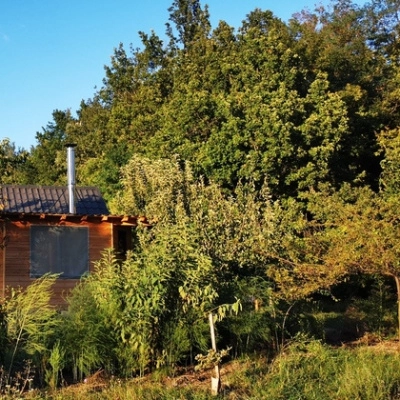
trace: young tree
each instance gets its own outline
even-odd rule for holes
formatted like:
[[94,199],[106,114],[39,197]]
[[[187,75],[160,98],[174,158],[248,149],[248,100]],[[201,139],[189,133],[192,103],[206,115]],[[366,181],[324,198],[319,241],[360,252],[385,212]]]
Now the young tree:
[[[239,296],[246,306],[246,316],[238,317],[232,326],[239,337],[242,333],[239,327],[249,317],[259,322],[259,315],[253,315],[258,305],[264,302],[263,311],[264,330],[260,326],[252,334],[259,337],[267,337],[274,329],[267,326],[278,312],[272,305],[278,297],[284,302],[302,299],[319,290],[328,288],[339,279],[336,270],[325,270],[323,263],[308,252],[313,244],[303,240],[302,234],[306,229],[307,221],[299,204],[292,200],[284,207],[277,201],[273,202],[265,186],[259,192],[252,184],[238,185],[233,195],[226,194],[212,182],[206,184],[194,178],[188,163],[182,163],[178,160],[150,160],[135,155],[123,170],[124,190],[115,207],[118,212],[144,214],[155,224],[150,233],[155,236],[148,243],[167,238],[174,252],[191,254],[194,250],[208,259],[212,266],[212,275],[216,283],[213,288],[218,295],[215,305],[234,302]],[[186,237],[179,252],[172,243],[180,243]],[[187,290],[182,286],[180,296],[186,299]],[[150,247],[151,251],[160,255],[166,252]],[[156,262],[161,265],[166,261],[161,258]],[[269,287],[277,290],[261,291]],[[258,291],[250,282],[257,283]],[[182,238],[178,241],[173,232]]]
[[400,332],[400,253],[398,247],[398,240],[400,233],[397,212],[398,204],[397,200],[398,194],[394,197],[383,191],[377,194],[367,187],[356,189],[345,185],[339,192],[323,192],[317,195],[311,208],[319,227],[311,236],[312,245],[309,249],[311,254],[316,254],[320,258],[325,271],[331,271],[342,277],[358,273],[388,276],[393,278],[396,284],[399,308],[399,336]]

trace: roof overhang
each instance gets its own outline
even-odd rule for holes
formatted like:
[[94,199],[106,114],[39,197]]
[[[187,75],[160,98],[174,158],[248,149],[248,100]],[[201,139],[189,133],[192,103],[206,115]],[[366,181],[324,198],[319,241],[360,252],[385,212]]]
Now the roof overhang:
[[150,226],[150,224],[145,217],[130,216],[106,215],[58,214],[38,213],[0,213],[0,219],[3,220],[38,223],[45,221],[52,222],[64,222],[68,221],[77,223],[81,222],[96,223],[109,223],[113,225],[128,226]]

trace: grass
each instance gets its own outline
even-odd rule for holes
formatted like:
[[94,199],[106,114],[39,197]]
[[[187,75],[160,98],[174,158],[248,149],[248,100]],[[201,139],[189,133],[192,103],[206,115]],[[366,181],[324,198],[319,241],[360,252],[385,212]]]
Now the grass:
[[[151,375],[144,378],[130,380],[123,382],[118,380],[75,385],[50,393],[31,392],[25,397],[35,400],[78,400],[82,399],[93,400],[154,400],[205,400],[210,399],[247,400],[267,399],[272,400],[391,400],[400,399],[400,348],[398,342],[383,343],[374,346],[338,347],[327,346],[317,341],[303,341],[294,342],[288,346],[271,363],[263,357],[231,361],[221,368],[223,389],[221,395],[217,397],[211,395],[209,373],[201,373],[187,372],[183,375],[153,379]],[[11,399],[12,397],[0,397],[0,399]]]
[[261,398],[289,400],[375,400],[400,399],[400,355],[398,345],[389,351],[385,348],[378,349],[364,346],[353,348],[334,348],[324,345],[319,342],[312,342],[308,343],[297,343],[293,345],[273,361],[268,374],[262,382],[258,382],[256,391]]
[[129,382],[116,385],[114,384],[104,388],[85,387],[84,385],[80,385],[74,388],[66,388],[53,393],[48,393],[36,394],[29,397],[32,400],[117,400],[141,400],[201,400],[216,399],[208,391],[201,389],[197,389],[193,390],[190,386],[186,388],[182,387],[176,388],[168,388],[160,384],[148,382],[143,384],[135,382]]

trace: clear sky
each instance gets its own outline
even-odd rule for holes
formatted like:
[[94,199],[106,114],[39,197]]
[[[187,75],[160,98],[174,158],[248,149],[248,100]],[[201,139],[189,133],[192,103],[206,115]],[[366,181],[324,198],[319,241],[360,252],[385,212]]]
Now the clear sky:
[[[27,149],[36,144],[36,132],[41,131],[52,119],[52,112],[56,109],[63,110],[70,109],[73,114],[78,110],[81,100],[92,98],[97,89],[101,88],[104,75],[104,66],[109,64],[114,50],[121,42],[128,51],[131,43],[135,48],[141,46],[138,34],[139,30],[149,33],[153,30],[162,37],[165,32],[165,25],[169,17],[168,9],[174,0],[0,0],[0,139],[8,137],[18,147]],[[223,20],[237,29],[248,13],[257,7],[263,10],[270,10],[278,17],[286,21],[295,13],[305,8],[312,10],[316,4],[329,4],[329,0],[201,0],[202,5],[208,4],[213,28],[217,25],[219,20]]]

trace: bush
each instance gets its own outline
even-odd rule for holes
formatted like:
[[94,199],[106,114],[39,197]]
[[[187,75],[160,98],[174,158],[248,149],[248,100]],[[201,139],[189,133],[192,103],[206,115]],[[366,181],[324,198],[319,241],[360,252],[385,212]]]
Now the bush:
[[35,370],[39,379],[43,383],[49,355],[49,349],[53,346],[55,330],[59,320],[57,311],[50,303],[53,285],[58,275],[46,275],[36,280],[25,289],[11,289],[10,294],[5,300],[1,309],[1,315],[0,340],[4,343],[1,351],[3,365],[0,389],[11,386],[21,392],[29,386]]

